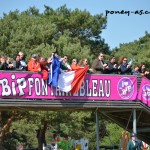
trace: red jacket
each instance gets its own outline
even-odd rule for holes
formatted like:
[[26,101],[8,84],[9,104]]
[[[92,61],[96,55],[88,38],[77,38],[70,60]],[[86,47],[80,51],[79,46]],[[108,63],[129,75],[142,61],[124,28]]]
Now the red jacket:
[[41,70],[40,63],[38,62],[33,58],[31,58],[28,63],[28,71],[36,72],[40,72]]

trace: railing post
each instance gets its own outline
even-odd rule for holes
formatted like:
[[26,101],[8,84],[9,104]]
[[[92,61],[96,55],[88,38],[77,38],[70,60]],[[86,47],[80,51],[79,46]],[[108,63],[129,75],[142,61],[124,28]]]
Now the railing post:
[[96,140],[97,150],[99,150],[99,145],[100,147],[99,142],[99,118],[98,109],[96,109]]
[[136,109],[133,109],[133,132],[136,133],[137,133],[136,124]]

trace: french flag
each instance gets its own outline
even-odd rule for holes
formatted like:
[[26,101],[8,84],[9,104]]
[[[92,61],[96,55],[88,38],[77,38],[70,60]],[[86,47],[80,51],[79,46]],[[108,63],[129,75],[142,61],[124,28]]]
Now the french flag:
[[60,58],[58,58],[54,56],[53,57],[52,66],[50,71],[49,74],[48,84],[54,86],[52,87],[57,87],[62,91],[67,92],[71,92],[73,94],[77,93],[80,88],[85,76],[87,71],[89,67],[87,66],[86,66],[83,68],[78,68],[77,70],[73,71],[69,71],[65,72],[61,70],[61,63],[59,59]]

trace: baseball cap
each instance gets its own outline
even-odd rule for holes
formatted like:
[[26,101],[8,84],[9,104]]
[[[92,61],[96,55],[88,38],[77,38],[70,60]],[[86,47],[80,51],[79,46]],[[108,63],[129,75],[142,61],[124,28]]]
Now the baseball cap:
[[32,58],[37,58],[37,55],[36,54],[32,54]]
[[132,137],[136,137],[136,133],[132,133],[131,136]]

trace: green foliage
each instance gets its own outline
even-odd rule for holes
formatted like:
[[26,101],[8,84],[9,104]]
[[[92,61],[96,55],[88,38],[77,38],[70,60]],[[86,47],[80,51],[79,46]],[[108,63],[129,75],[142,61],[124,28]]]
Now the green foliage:
[[8,133],[4,138],[4,142],[3,145],[6,150],[15,150],[16,149],[16,145],[20,144],[20,143],[24,144],[22,143],[27,143],[27,141],[28,141],[26,136],[25,136],[23,132],[23,134],[19,133],[17,133],[14,129],[13,131]]
[[[33,123],[29,123],[27,119],[22,119],[24,120],[20,120],[13,123],[12,128],[14,131],[15,129],[16,134],[22,136],[20,135],[24,135],[25,140],[20,141],[22,140],[19,140],[17,141],[17,145],[18,143],[22,143],[25,147],[37,147],[36,131],[38,129],[38,125],[37,124],[32,122]],[[14,136],[13,138],[15,138]]]
[[109,48],[108,46],[100,36],[102,29],[103,24],[107,23],[106,17],[101,14],[92,15],[86,10],[82,11],[78,9],[73,10],[66,8],[66,5],[60,7],[55,10],[50,7],[45,5],[44,13],[40,14],[38,9],[34,7],[31,7],[27,10],[20,13],[18,10],[11,12],[8,14],[4,14],[3,18],[0,21],[0,50],[6,55],[13,57],[17,52],[21,51],[25,52],[27,56],[27,61],[31,56],[31,54],[36,53],[41,55],[46,58],[50,56],[51,52],[58,50],[61,56],[68,54],[70,63],[73,58],[80,59],[84,57],[88,57],[90,64],[93,58],[98,56],[97,55],[100,51],[104,51],[109,53]]
[[107,136],[106,136],[103,138],[102,139],[101,144],[100,142],[101,145],[110,146],[118,145],[119,146],[121,141],[122,131],[123,129],[117,125],[111,122],[107,122],[107,127],[106,125],[107,131]]
[[58,148],[64,150],[70,150],[70,149],[72,145],[71,146],[71,141],[60,141],[62,142],[58,142]]
[[150,58],[149,60],[150,56],[150,34],[146,32],[144,37],[138,38],[140,39],[133,42],[125,44],[120,44],[120,47],[119,48],[115,48],[112,52],[112,54],[113,54],[118,57],[118,58],[122,56],[126,56],[129,60],[129,58],[133,58],[134,62],[133,60],[133,65],[135,64],[139,65],[141,64],[145,64],[147,68],[150,68]]

